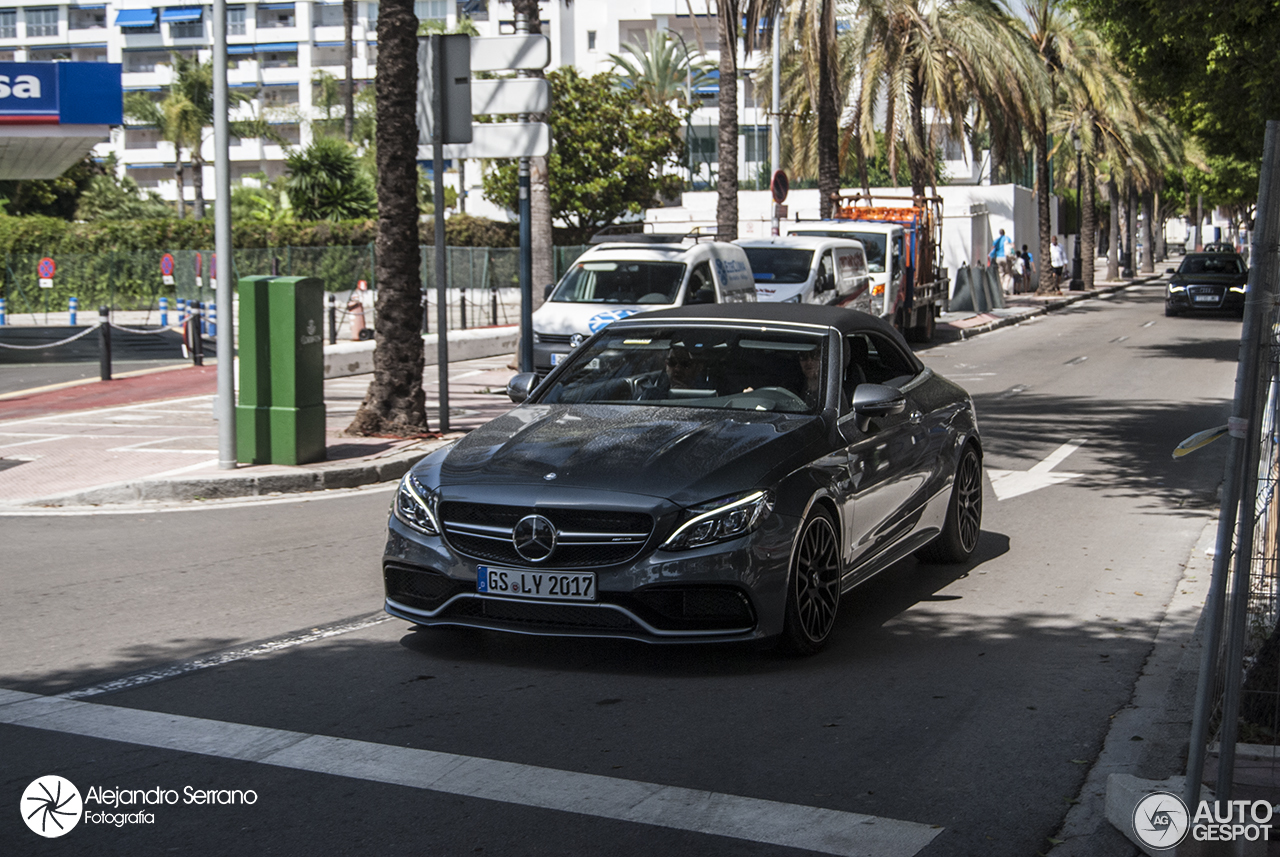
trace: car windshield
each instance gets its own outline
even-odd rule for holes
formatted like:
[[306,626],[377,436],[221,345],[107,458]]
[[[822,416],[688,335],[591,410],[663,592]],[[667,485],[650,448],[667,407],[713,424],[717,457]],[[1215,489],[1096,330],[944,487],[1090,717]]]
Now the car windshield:
[[745,251],[756,282],[767,282],[783,284],[796,284],[805,282],[809,276],[813,254],[812,250],[776,247],[745,247]]
[[1179,269],[1179,273],[1186,274],[1232,274],[1243,273],[1245,269],[1242,261],[1238,256],[1224,255],[1214,256],[1206,255],[1204,256],[1189,256],[1184,259]]
[[803,230],[791,230],[790,235],[853,239],[861,242],[864,246],[869,273],[885,273],[886,244],[887,236],[880,233],[839,230],[805,229]]
[[555,301],[581,303],[676,304],[679,288],[684,276],[685,267],[684,263],[649,261],[601,261],[582,261],[575,264],[556,289],[549,300]]
[[820,335],[763,330],[758,326],[751,328],[631,328],[600,337],[573,352],[568,366],[536,392],[535,400],[542,403],[580,403],[690,408],[706,408],[793,413],[817,413],[824,402],[826,339]]

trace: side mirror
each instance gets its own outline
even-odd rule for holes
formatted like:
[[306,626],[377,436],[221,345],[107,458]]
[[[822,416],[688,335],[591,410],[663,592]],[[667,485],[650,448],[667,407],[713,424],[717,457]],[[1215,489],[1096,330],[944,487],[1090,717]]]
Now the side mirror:
[[539,382],[538,376],[535,372],[519,373],[509,380],[506,390],[508,396],[513,403],[520,404],[526,401]]
[[1166,274],[1172,275],[1177,273],[1176,269],[1172,268],[1167,268],[1166,270]]
[[549,283],[544,286],[544,300],[549,299],[550,295],[555,287],[555,283]]
[[872,419],[898,414],[905,410],[906,398],[900,389],[885,385],[865,383],[857,386],[853,394],[852,407],[860,431],[866,432]]

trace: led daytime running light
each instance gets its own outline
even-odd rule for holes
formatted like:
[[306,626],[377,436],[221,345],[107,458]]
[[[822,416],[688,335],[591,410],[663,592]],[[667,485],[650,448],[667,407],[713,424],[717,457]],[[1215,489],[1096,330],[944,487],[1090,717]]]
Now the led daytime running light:
[[[402,480],[396,496],[396,516],[405,524],[430,535],[440,535],[440,527],[430,506],[418,490],[419,486],[411,474],[407,474]],[[417,514],[415,509],[406,507],[410,502],[424,513],[425,519]]]
[[684,523],[663,543],[662,548],[669,550],[689,549],[741,536],[752,531],[772,507],[772,502],[766,491],[758,491],[697,515]]

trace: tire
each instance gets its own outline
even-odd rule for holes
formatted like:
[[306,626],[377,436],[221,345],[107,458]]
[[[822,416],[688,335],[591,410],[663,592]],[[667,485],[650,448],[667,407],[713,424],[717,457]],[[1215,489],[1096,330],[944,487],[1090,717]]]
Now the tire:
[[826,510],[816,507],[803,522],[790,565],[784,626],[780,644],[785,651],[797,655],[812,655],[822,650],[829,640],[839,607],[841,578],[839,542],[833,520]]
[[981,531],[982,501],[982,471],[981,460],[974,445],[967,445],[961,455],[957,468],[951,496],[949,501],[944,525],[938,537],[916,552],[922,561],[940,563],[958,563],[967,561],[975,550]]

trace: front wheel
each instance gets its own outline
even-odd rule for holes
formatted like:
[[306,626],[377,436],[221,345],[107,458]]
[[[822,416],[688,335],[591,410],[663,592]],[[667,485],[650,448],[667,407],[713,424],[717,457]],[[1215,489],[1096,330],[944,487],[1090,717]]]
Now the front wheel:
[[812,655],[824,648],[833,629],[840,599],[840,551],[835,527],[830,514],[821,508],[815,508],[804,521],[791,562],[785,620],[781,643],[784,649],[794,654]]
[[957,563],[967,561],[976,548],[981,529],[982,509],[982,470],[980,457],[974,446],[968,444],[962,453],[957,469],[944,525],[938,537],[916,553],[918,557],[926,562]]

